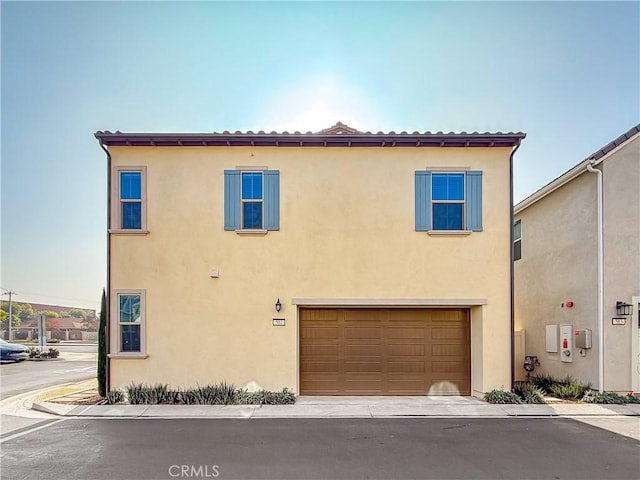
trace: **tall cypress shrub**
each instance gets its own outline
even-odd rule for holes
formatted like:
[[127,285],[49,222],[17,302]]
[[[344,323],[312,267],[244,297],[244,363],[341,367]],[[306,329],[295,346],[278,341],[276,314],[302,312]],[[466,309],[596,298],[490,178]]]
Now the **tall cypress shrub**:
[[99,320],[98,343],[98,361],[97,368],[98,390],[100,396],[105,397],[106,395],[106,363],[107,359],[106,342],[106,292],[103,288],[101,303],[101,307]]

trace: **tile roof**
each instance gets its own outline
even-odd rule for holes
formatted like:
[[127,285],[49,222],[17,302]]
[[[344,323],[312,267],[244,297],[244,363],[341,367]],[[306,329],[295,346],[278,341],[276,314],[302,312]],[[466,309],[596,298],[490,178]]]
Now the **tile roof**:
[[627,131],[574,166],[521,201],[514,206],[514,213],[517,214],[535,203],[572,180],[586,171],[586,166],[594,162],[599,163],[598,161],[606,155],[635,136],[640,132],[640,123]]
[[296,147],[309,146],[321,147],[336,146],[362,147],[429,146],[442,146],[459,147],[470,146],[493,147],[512,147],[518,145],[527,135],[521,132],[514,133],[444,132],[412,132],[362,132],[339,122],[332,126],[319,132],[266,132],[262,131],[197,133],[130,133],[103,131],[96,132],[95,136],[103,145],[114,146],[276,146],[281,147],[292,146]]
[[635,135],[640,132],[640,123],[630,129],[626,132],[615,139],[597,151],[587,158],[587,160],[597,160],[604,156],[615,148],[624,143]]

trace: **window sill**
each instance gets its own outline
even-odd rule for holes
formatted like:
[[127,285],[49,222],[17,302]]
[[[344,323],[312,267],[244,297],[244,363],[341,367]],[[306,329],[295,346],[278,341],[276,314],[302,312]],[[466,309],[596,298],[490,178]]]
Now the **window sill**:
[[466,236],[470,235],[475,232],[468,230],[431,230],[426,233],[431,236]]
[[243,230],[235,230],[235,233],[239,235],[247,235],[252,236],[250,235],[257,236],[262,236],[266,235],[269,231],[262,229],[247,229]]
[[148,358],[148,355],[144,353],[133,353],[129,354],[125,353],[117,353],[115,354],[108,354],[108,358],[113,359],[144,359]]
[[144,230],[140,229],[141,230],[119,229],[110,229],[107,231],[111,234],[124,235],[146,235],[150,233],[148,230]]

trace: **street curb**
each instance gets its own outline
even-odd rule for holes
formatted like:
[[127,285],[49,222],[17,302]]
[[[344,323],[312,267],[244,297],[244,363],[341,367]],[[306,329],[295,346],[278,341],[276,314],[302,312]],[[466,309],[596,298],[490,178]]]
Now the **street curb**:
[[453,409],[440,409],[440,411],[414,413],[372,412],[370,406],[360,412],[347,405],[327,405],[328,412],[321,409],[295,408],[295,405],[266,406],[254,405],[235,406],[221,405],[80,405],[56,404],[49,402],[40,402],[32,405],[33,410],[62,417],[123,418],[190,418],[225,419],[270,419],[285,418],[289,419],[300,418],[391,418],[540,418],[639,417],[640,413],[630,412],[623,413],[612,411],[583,411],[586,409],[565,409],[562,413],[555,410],[544,412],[528,409],[504,409],[502,405],[494,405],[498,408],[485,409],[481,412],[457,412]]

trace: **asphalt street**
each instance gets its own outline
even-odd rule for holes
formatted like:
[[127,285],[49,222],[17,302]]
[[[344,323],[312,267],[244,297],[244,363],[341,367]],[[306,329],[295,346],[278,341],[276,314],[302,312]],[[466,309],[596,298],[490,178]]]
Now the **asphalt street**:
[[525,418],[492,419],[484,418],[323,419],[215,420],[189,419],[70,419],[50,421],[3,438],[1,453],[3,479],[110,480],[190,478],[253,479],[522,479],[636,479],[640,477],[640,442],[565,418]]
[[61,352],[59,358],[45,361],[32,361],[28,360],[16,363],[0,363],[0,381],[1,386],[0,399],[4,399],[12,396],[50,386],[90,378],[96,375],[97,355],[97,345],[58,345],[53,346]]

